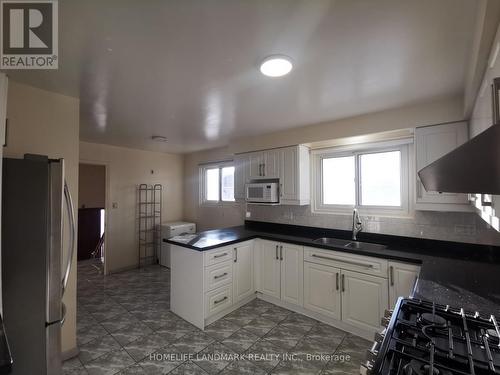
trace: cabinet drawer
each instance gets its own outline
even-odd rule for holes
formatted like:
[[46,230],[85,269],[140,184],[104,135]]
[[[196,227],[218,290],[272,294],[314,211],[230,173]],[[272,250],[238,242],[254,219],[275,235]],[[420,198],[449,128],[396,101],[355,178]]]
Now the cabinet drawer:
[[354,271],[386,278],[388,277],[388,264],[387,260],[373,257],[361,256],[349,253],[311,248],[306,247],[304,251],[304,260],[310,262],[332,266],[343,269]]
[[206,293],[205,296],[205,317],[209,317],[224,310],[232,305],[232,284],[224,286]]
[[228,261],[233,259],[233,248],[229,247],[223,247],[225,248],[208,251],[204,255],[204,263],[205,267],[212,265],[217,264]]
[[233,261],[228,261],[223,263],[213,265],[205,268],[205,291],[209,291],[232,282],[232,278]]

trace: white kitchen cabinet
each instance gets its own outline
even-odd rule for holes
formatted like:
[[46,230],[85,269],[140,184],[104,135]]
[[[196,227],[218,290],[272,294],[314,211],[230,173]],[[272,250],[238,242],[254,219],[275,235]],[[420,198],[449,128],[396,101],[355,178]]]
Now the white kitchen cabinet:
[[303,247],[295,245],[263,240],[260,247],[260,293],[297,305],[302,306],[303,302]]
[[260,292],[271,297],[280,299],[280,268],[281,266],[279,258],[279,243],[271,241],[263,240],[262,239],[260,249]]
[[255,292],[253,276],[254,275],[253,264],[253,241],[238,244],[238,245],[234,247],[233,274],[233,303],[237,303],[251,296]]
[[236,200],[245,200],[245,185],[250,178],[250,163],[248,154],[239,154],[235,155],[234,162],[235,166],[234,181],[234,196]]
[[388,284],[387,279],[352,271],[342,270],[341,276],[342,312],[342,321],[366,330],[377,331],[381,329],[381,318],[388,307]]
[[303,304],[303,246],[282,243],[280,244],[281,278],[281,300],[297,305],[302,306]]
[[306,205],[310,203],[310,180],[309,149],[305,146],[300,145],[255,152],[239,154],[235,156],[235,199],[245,199],[245,184],[252,180],[273,179],[279,179],[280,185],[280,203],[290,205]]
[[337,320],[341,320],[341,303],[340,280],[341,271],[339,268],[312,263],[308,262],[304,262],[304,308],[319,313]]
[[[468,140],[468,126],[466,122],[450,123],[416,128],[415,132],[416,154],[416,169],[418,171],[460,146]],[[416,202],[415,209],[420,210],[447,211],[472,211],[468,202],[468,196],[464,194],[453,193],[427,192],[417,174],[416,181]]]
[[280,201],[282,204],[301,205],[306,205],[310,203],[310,179],[309,150],[306,146],[298,145],[279,149],[280,159]]
[[261,152],[254,152],[246,155],[248,155],[249,171],[249,178],[252,179],[257,179],[261,178],[265,176],[264,172],[265,168],[265,158],[263,153]]
[[396,302],[399,297],[409,297],[420,272],[420,266],[414,264],[390,261],[389,264],[389,307],[393,308]]

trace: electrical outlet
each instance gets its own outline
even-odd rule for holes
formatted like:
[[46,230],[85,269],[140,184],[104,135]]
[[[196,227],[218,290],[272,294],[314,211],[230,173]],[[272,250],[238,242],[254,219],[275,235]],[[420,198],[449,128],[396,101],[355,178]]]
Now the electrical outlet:
[[251,212],[247,211],[245,215],[246,218],[251,218]]
[[112,207],[113,209],[117,209],[118,207],[118,203],[117,202],[113,202],[112,205]]

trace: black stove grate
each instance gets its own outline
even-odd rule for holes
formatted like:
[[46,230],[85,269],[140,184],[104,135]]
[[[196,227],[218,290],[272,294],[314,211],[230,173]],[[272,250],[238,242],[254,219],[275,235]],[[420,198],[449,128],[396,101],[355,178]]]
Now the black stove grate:
[[398,307],[393,314],[382,346],[380,355],[373,373],[395,375],[471,375],[500,374],[500,334],[499,327],[494,316],[485,319],[476,314],[468,314],[462,309],[453,309],[449,307],[411,299],[405,299],[398,302]]

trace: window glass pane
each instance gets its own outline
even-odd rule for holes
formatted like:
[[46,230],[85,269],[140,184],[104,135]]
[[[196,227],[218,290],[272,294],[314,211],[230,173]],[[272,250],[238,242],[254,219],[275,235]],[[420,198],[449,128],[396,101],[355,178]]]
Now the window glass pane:
[[384,206],[401,206],[401,151],[385,152],[360,155],[361,199],[361,205]]
[[219,171],[218,167],[213,169],[207,169],[206,172],[205,186],[206,192],[206,201],[219,201]]
[[348,205],[355,205],[355,160],[353,155],[345,157],[327,158],[322,160],[323,196],[323,204]]
[[235,166],[227,167],[222,168],[222,178],[221,183],[222,201],[234,201],[234,176]]

